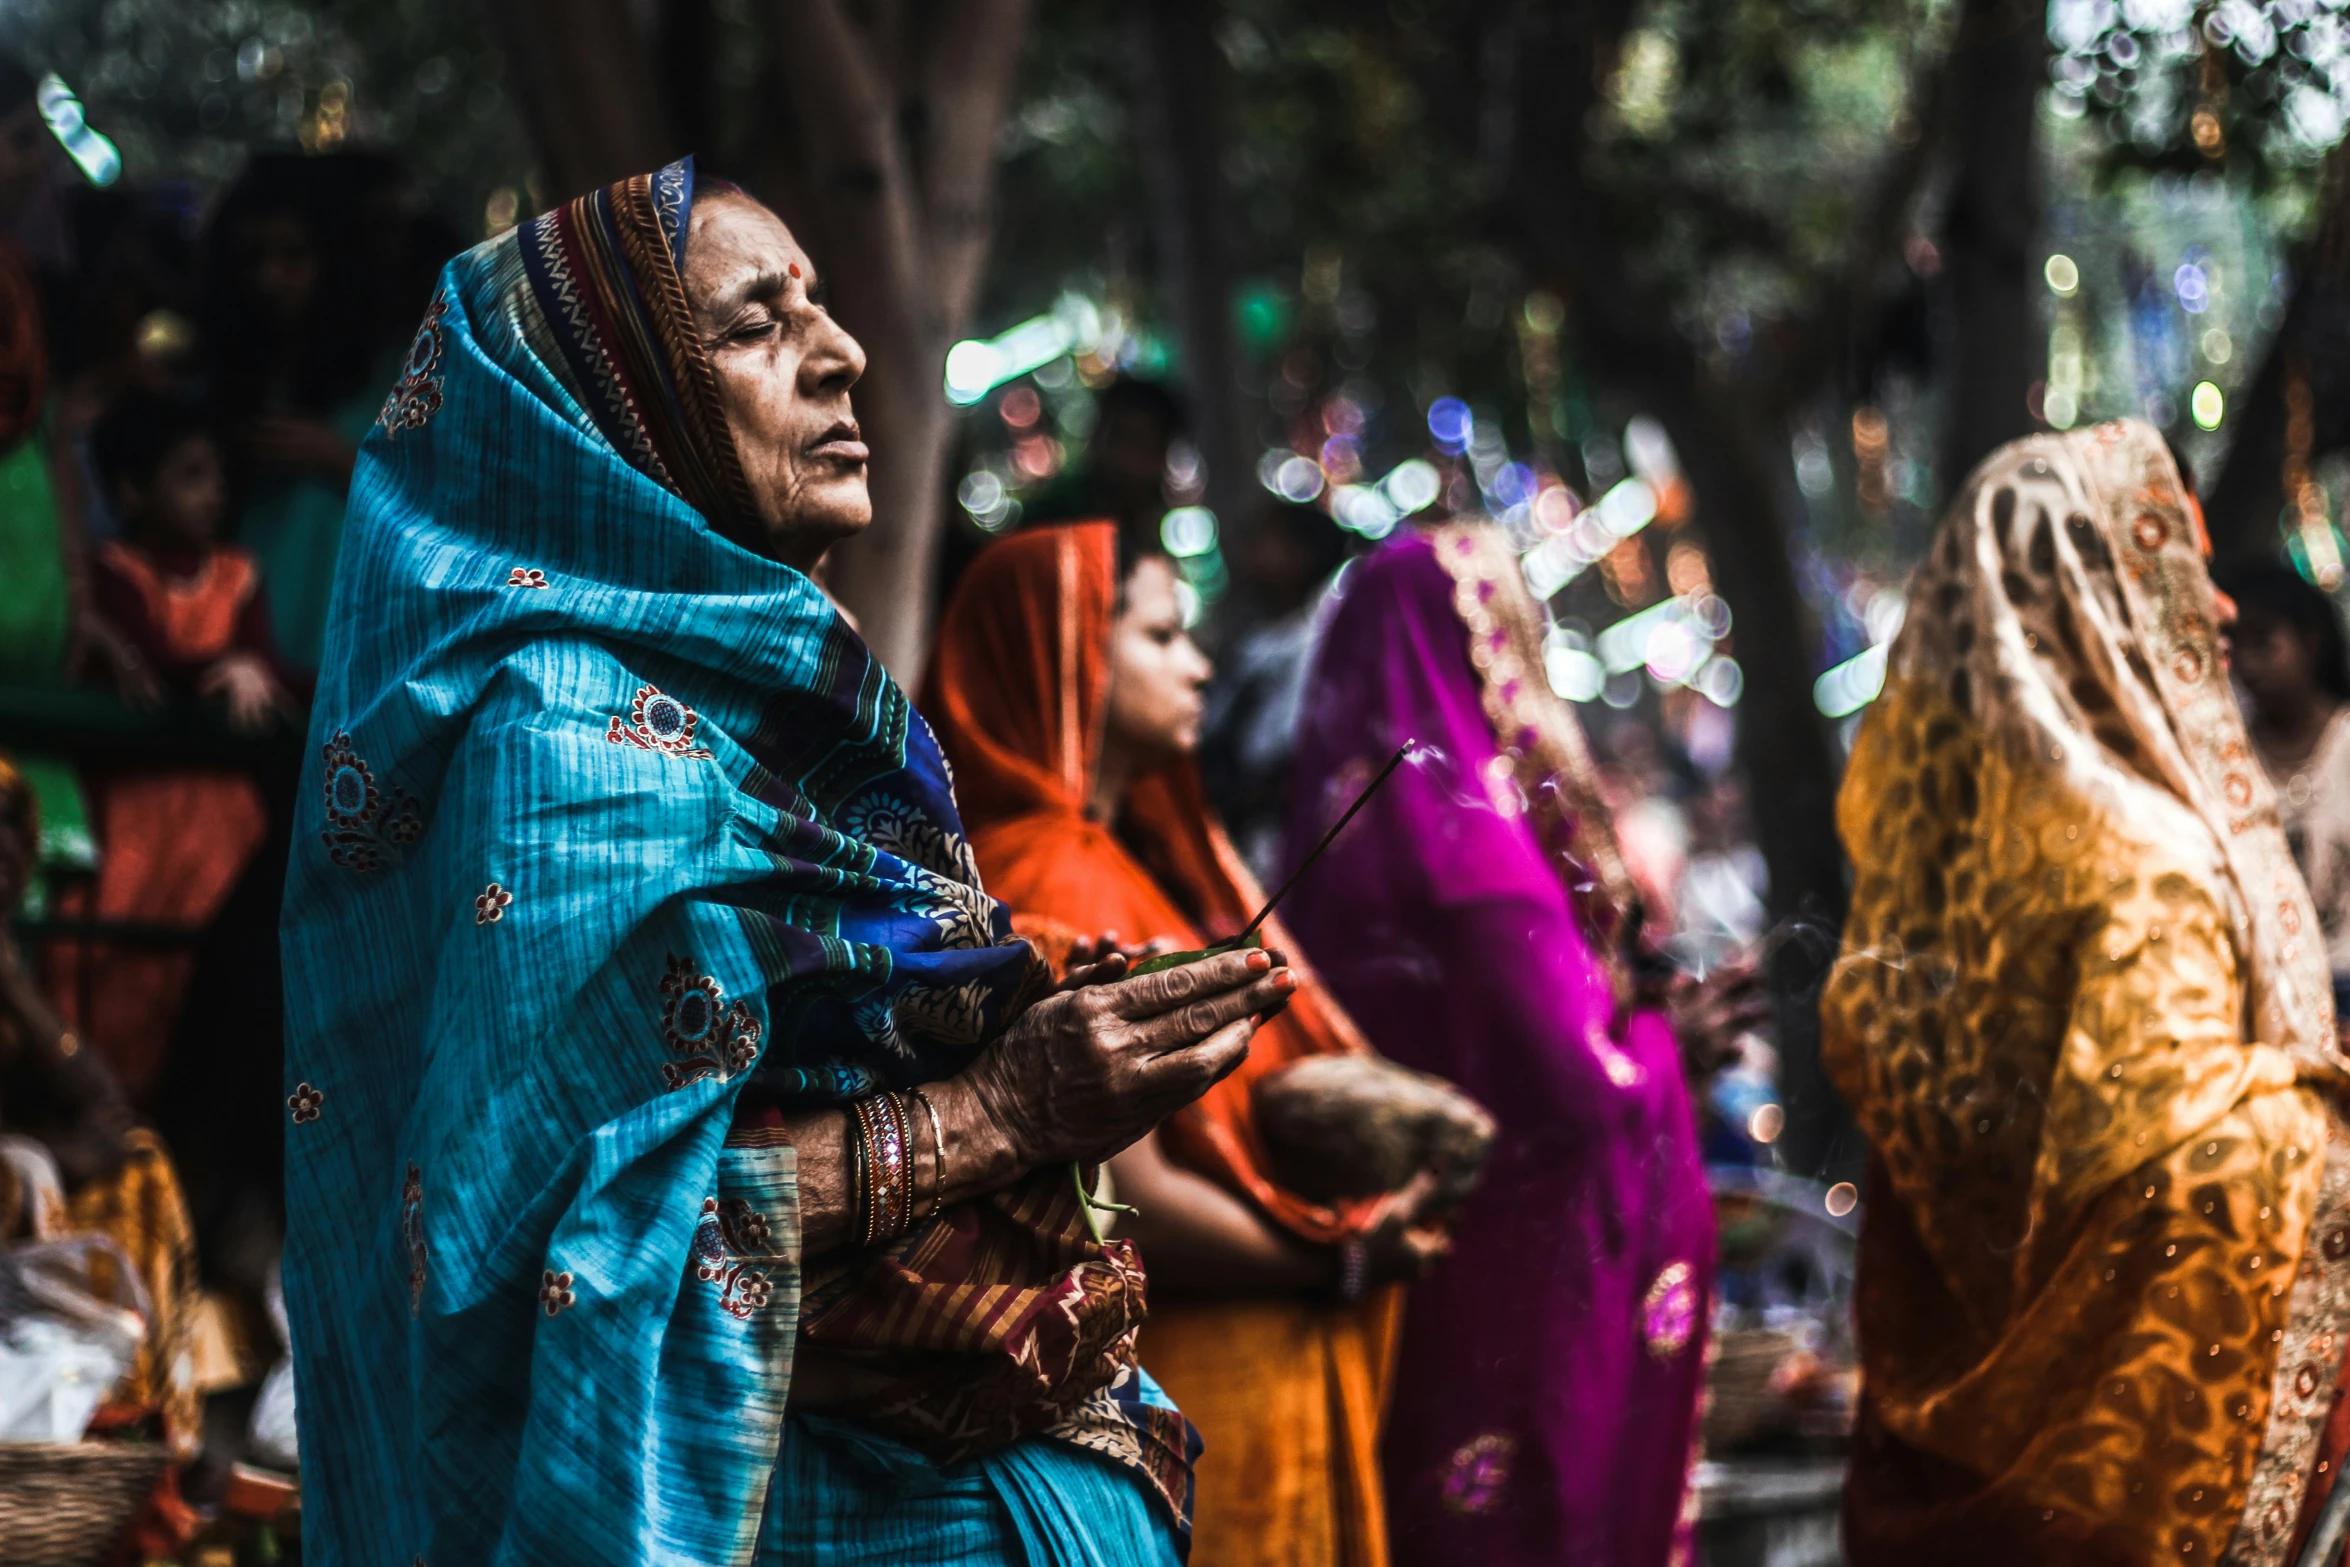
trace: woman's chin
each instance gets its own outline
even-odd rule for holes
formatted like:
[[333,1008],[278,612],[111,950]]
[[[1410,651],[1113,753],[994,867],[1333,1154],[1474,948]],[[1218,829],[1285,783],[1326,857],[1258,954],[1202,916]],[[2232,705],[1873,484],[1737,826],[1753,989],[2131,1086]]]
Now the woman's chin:
[[801,569],[810,568],[833,546],[869,528],[873,515],[871,503],[861,478],[852,486],[844,483],[813,492],[802,490],[788,516],[767,523],[768,555]]

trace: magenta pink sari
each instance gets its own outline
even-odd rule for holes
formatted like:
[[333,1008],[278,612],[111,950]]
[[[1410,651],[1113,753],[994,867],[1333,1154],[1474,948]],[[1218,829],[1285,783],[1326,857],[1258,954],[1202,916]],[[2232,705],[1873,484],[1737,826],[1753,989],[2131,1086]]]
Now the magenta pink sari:
[[1661,1016],[1624,1011],[1551,855],[1513,799],[1462,613],[1481,607],[1420,534],[1401,537],[1355,568],[1319,656],[1296,758],[1292,842],[1310,844],[1370,769],[1409,737],[1438,752],[1400,771],[1290,899],[1291,928],[1332,989],[1385,1055],[1456,1082],[1498,1117],[1501,1135],[1482,1186],[1462,1213],[1452,1256],[1409,1299],[1383,1457],[1396,1567],[1460,1563],[1659,1567],[1688,1555],[1683,1503],[1693,1450],[1713,1261],[1712,1217],[1677,1047]]

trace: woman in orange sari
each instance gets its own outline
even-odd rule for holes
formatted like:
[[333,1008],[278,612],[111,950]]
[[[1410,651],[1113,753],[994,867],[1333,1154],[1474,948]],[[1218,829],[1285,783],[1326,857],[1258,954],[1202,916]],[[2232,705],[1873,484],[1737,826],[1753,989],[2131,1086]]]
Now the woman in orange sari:
[[[1193,1566],[1382,1567],[1388,1558],[1376,1440],[1403,1292],[1387,1282],[1416,1274],[1444,1245],[1421,1221],[1424,1182],[1385,1197],[1333,1206],[1310,1202],[1275,1182],[1252,1113],[1251,1084],[1303,1056],[1367,1051],[1353,1024],[1302,967],[1289,1007],[1259,1031],[1243,1068],[1109,1165],[1118,1196],[1136,1207],[1122,1225],[1151,1270],[1153,1309],[1140,1348],[1150,1370],[1202,1433],[1206,1450],[1198,1465]],[[1209,664],[1185,635],[1170,562],[1148,554],[1121,568],[1117,528],[1096,523],[1033,529],[990,547],[963,578],[945,613],[922,705],[955,772],[971,843],[988,889],[1013,909],[1016,928],[1063,941],[1074,933],[1117,932],[1130,943],[1192,948],[1239,932],[1263,896],[1207,809],[1192,762]],[[1295,952],[1276,922],[1267,922],[1266,943]]]

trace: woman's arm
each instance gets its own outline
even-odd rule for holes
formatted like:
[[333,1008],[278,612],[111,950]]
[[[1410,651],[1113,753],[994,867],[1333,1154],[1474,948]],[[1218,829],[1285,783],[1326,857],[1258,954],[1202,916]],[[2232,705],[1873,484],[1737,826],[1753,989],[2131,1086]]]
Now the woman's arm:
[[1169,1161],[1155,1132],[1108,1161],[1118,1200],[1136,1209],[1119,1219],[1119,1234],[1134,1241],[1147,1260],[1154,1289],[1178,1296],[1266,1296],[1337,1288],[1342,1264],[1337,1246],[1311,1244],[1272,1224],[1260,1211],[1222,1187]]

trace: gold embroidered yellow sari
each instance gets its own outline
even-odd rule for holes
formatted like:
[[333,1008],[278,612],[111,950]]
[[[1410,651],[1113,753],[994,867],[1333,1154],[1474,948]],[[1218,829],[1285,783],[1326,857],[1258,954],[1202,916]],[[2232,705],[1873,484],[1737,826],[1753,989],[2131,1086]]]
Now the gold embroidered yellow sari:
[[1846,1513],[1852,1562],[2284,1562],[2340,1370],[2350,1287],[2350,1153],[2332,1102],[2342,1083],[2323,942],[2229,692],[2199,543],[2167,451],[2147,426],[2115,424],[2005,447],[1972,476],[1916,576],[1883,693],[1862,725],[1838,808],[1857,877],[1843,954],[1822,1000],[1824,1064],[1860,1118],[1874,1156],[1858,1300],[1866,1397]]

